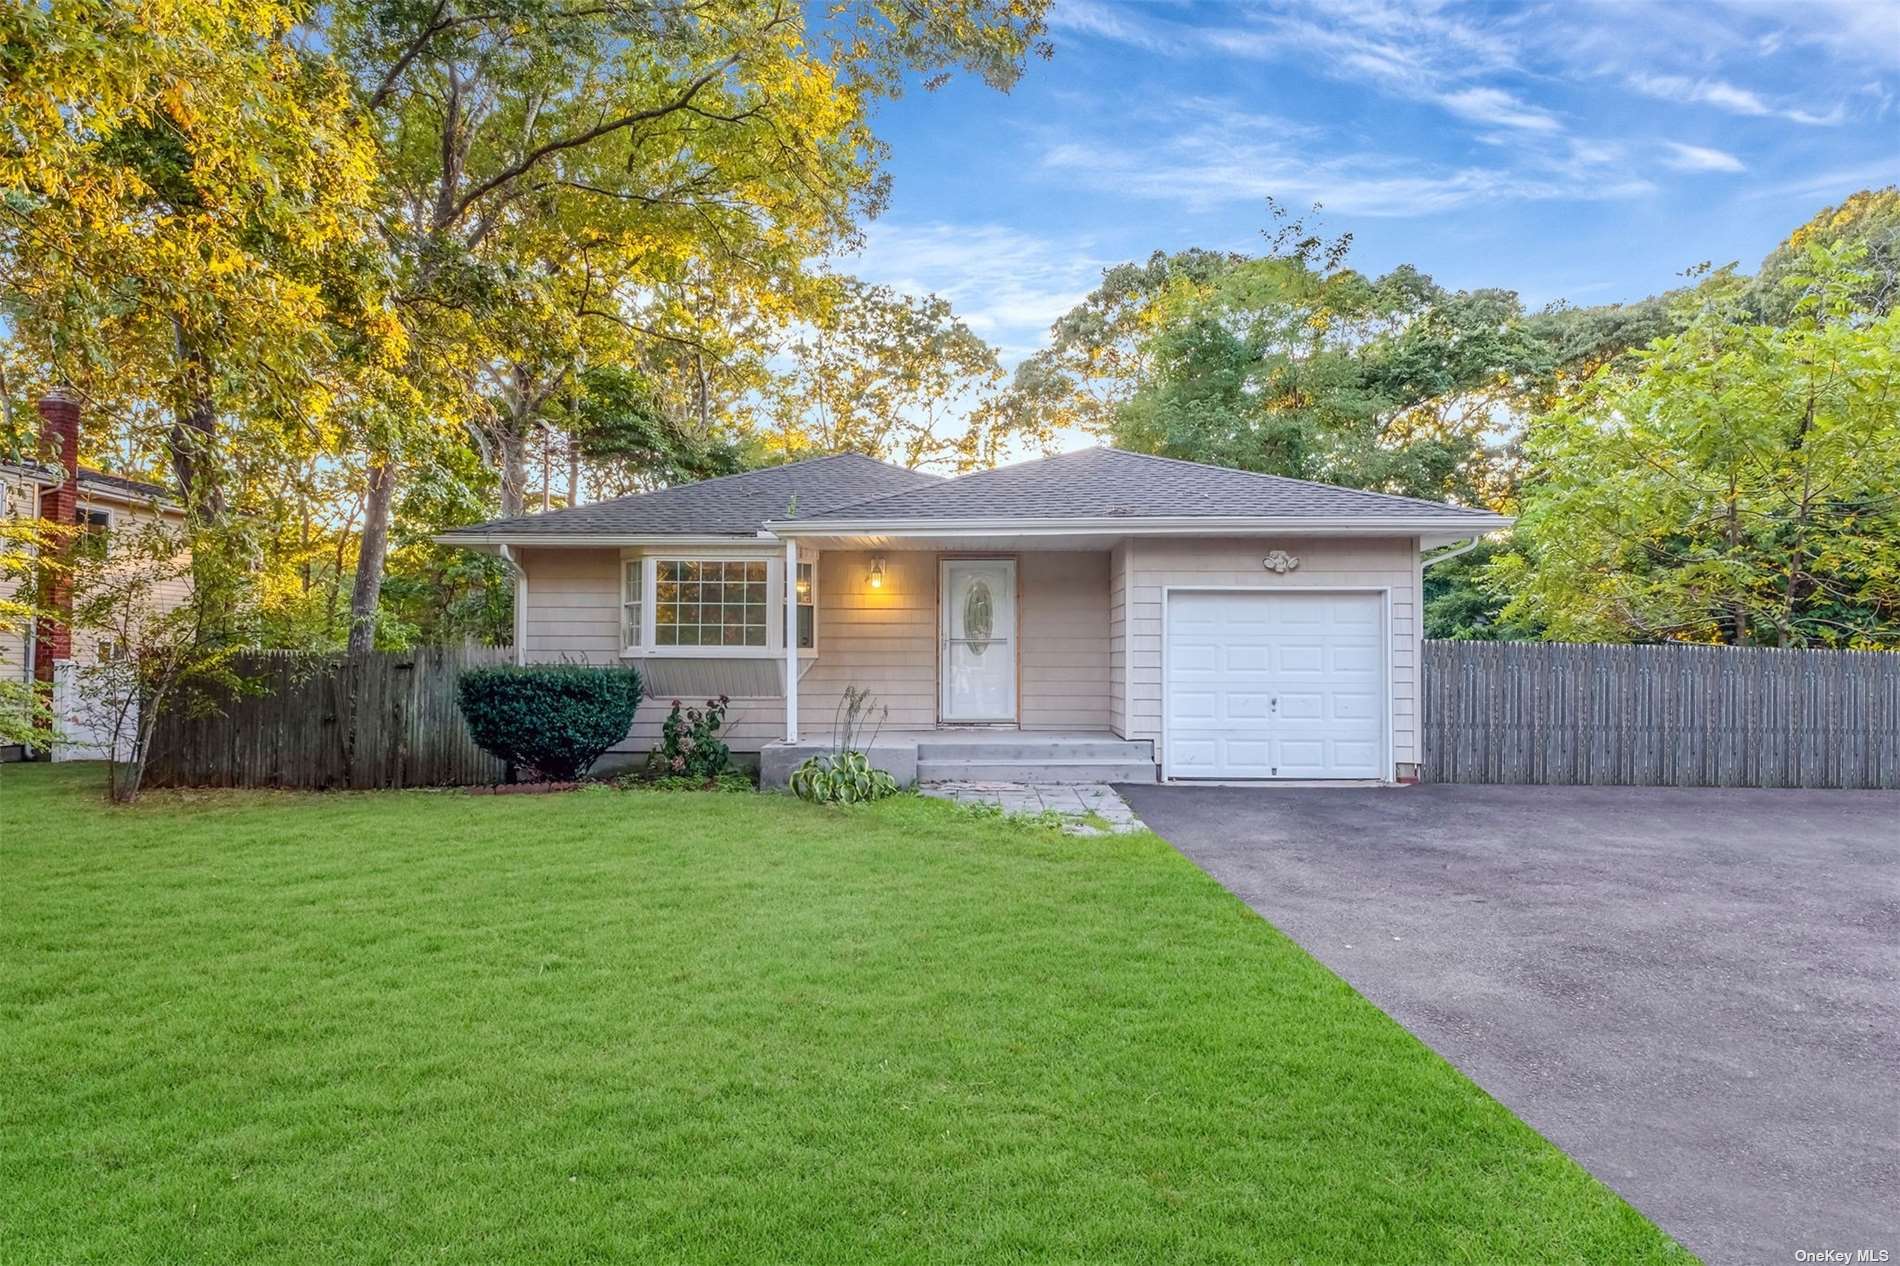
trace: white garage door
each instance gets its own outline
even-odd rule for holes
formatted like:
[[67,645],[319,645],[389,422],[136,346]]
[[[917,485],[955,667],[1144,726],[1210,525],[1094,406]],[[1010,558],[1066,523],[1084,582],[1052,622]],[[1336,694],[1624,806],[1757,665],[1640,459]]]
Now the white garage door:
[[1165,754],[1170,778],[1279,779],[1383,778],[1390,774],[1384,767],[1385,678],[1379,594],[1280,593],[1176,592],[1169,595],[1167,610],[1167,689]]

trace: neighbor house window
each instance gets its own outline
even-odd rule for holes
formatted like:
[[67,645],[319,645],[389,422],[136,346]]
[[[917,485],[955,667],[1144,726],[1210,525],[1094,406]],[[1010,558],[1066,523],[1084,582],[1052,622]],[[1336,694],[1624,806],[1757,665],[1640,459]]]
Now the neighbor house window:
[[797,613],[797,645],[799,649],[814,649],[815,642],[816,564],[809,562],[797,564],[796,589]]
[[81,529],[74,544],[75,555],[81,559],[103,560],[107,555],[111,522],[111,514],[106,511],[81,507],[75,510],[74,522]]
[[639,648],[642,644],[643,578],[643,559],[630,559],[623,562],[623,645],[627,648]]
[[655,647],[765,647],[770,617],[766,561],[660,560],[656,564],[655,595]]

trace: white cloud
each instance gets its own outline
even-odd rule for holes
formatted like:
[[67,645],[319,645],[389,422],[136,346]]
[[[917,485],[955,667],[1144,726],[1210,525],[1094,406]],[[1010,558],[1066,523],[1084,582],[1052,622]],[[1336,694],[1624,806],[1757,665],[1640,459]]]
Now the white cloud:
[[1092,291],[1108,261],[1097,258],[1088,239],[1060,241],[996,224],[900,223],[875,221],[867,228],[863,251],[837,261],[839,267],[869,281],[884,284],[913,295],[935,293],[950,301],[967,325],[1000,348],[1008,364],[1040,345],[1049,325]]
[[1196,210],[1274,197],[1289,203],[1320,202],[1331,212],[1368,217],[1407,217],[1437,213],[1480,202],[1560,199],[1599,200],[1640,195],[1652,191],[1650,183],[1613,169],[1621,150],[1605,143],[1568,144],[1548,153],[1512,145],[1513,165],[1436,167],[1407,156],[1363,151],[1317,158],[1313,149],[1270,131],[1240,133],[1184,111],[1180,117],[1163,121],[1155,136],[1056,140],[1044,149],[1041,169],[1080,186],[1107,193],[1172,202]]
[[1553,132],[1562,130],[1562,125],[1550,112],[1523,102],[1508,92],[1490,87],[1474,87],[1439,95],[1436,100],[1453,114],[1475,121],[1501,126],[1539,132]]
[[1665,165],[1679,171],[1740,173],[1747,169],[1740,159],[1722,150],[1672,141],[1665,141],[1664,145],[1670,156],[1664,159]]
[[1701,104],[1743,117],[1778,117],[1813,126],[1827,126],[1839,123],[1845,116],[1844,108],[1837,104],[1830,113],[1822,114],[1800,108],[1772,106],[1757,92],[1717,78],[1693,79],[1687,76],[1636,71],[1624,77],[1626,85],[1642,95],[1683,104]]
[[1047,21],[1053,30],[1103,38],[1156,53],[1176,53],[1184,50],[1182,40],[1159,25],[1140,20],[1132,9],[1113,8],[1090,0],[1061,0],[1049,10]]

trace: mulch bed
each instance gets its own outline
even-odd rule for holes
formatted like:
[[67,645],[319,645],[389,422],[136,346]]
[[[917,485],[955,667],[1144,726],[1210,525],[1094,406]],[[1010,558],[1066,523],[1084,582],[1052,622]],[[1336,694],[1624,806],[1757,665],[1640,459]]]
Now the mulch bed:
[[468,794],[479,795],[540,794],[563,792],[575,790],[585,785],[579,782],[568,781],[564,782],[538,782],[476,786],[470,786],[465,789]]

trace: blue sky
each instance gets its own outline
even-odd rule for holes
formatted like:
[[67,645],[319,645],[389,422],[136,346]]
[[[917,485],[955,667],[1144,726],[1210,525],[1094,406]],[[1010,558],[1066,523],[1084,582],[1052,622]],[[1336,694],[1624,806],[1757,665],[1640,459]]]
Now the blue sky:
[[1103,266],[1187,245],[1257,250],[1269,193],[1298,210],[1320,201],[1327,230],[1355,234],[1354,266],[1376,271],[1410,261],[1450,286],[1515,288],[1533,307],[1563,297],[1581,305],[1636,298],[1671,285],[1679,271],[1704,259],[1753,266],[1794,225],[1858,188],[1900,182],[1900,0],[1686,0],[1674,4],[1589,0],[1533,5],[1337,0],[1222,5],[1059,0],[1050,17],[1056,57],[1033,64],[1008,96],[960,80],[935,93],[916,91],[882,110],[878,131],[892,146],[893,201],[850,266],[869,279],[942,294],[1013,363],[1041,342],[1048,323],[1093,286]]

